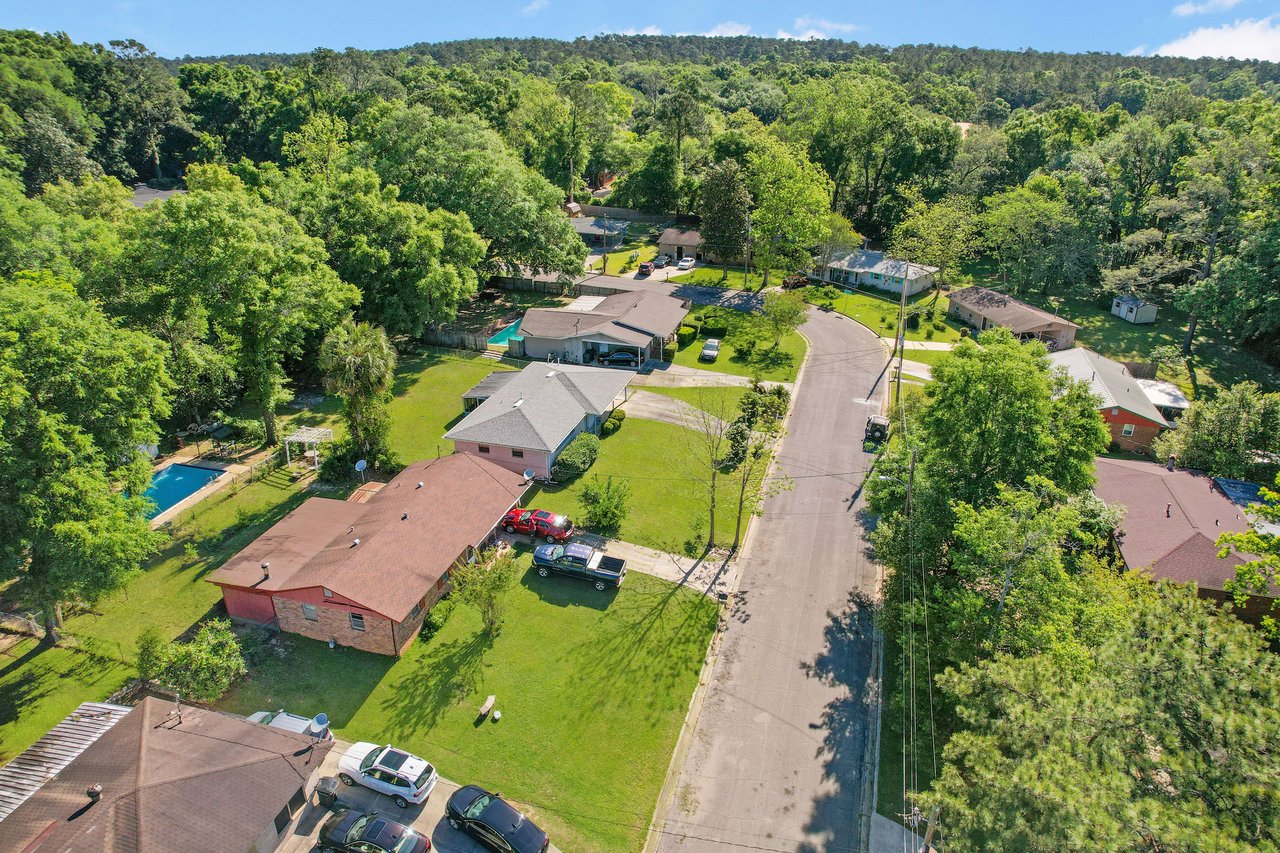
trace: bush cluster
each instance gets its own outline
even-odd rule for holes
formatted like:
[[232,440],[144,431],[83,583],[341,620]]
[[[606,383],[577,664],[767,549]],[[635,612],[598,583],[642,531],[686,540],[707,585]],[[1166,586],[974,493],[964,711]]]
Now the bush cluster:
[[697,336],[698,330],[694,326],[686,325],[682,325],[677,332],[677,342],[680,347],[686,346],[693,342]]
[[615,410],[602,426],[602,436],[607,437],[612,435],[620,429],[626,417],[626,412],[622,410]]
[[572,440],[568,446],[560,453],[552,469],[552,478],[560,482],[566,482],[576,479],[586,472],[596,460],[599,450],[599,437],[589,433],[582,433]]

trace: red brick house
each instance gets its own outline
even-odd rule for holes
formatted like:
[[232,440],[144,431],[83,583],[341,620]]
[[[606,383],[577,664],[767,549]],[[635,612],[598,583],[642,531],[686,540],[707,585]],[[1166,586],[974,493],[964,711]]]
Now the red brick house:
[[517,504],[529,484],[520,475],[474,455],[458,453],[439,459],[411,464],[363,504],[313,497],[278,522],[207,578],[221,589],[229,616],[240,621],[278,625],[280,630],[377,653],[399,656],[416,637],[426,612],[447,592],[449,571],[456,562],[472,559],[508,510]]
[[[1252,523],[1244,508],[1231,499],[1217,480],[1182,469],[1169,470],[1166,466],[1146,461],[1097,458],[1095,495],[1109,504],[1123,506],[1126,515],[1113,536],[1119,552],[1128,568],[1148,571],[1155,578],[1182,583],[1195,582],[1200,596],[1220,603],[1234,600],[1225,588],[1244,559],[1235,553],[1219,559],[1216,541],[1221,532],[1246,532]],[[1256,621],[1269,612],[1273,597],[1252,596],[1234,612],[1244,621]]]
[[1079,347],[1048,354],[1051,363],[1065,370],[1072,378],[1088,383],[1093,393],[1103,400],[1099,410],[1110,431],[1113,444],[1123,450],[1141,452],[1149,451],[1153,440],[1170,425],[1152,401],[1148,393],[1123,364],[1106,358],[1087,348]]

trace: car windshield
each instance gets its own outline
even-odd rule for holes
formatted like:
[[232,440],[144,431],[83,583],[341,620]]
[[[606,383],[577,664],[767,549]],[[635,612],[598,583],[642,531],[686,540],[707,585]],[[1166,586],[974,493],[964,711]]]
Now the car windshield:
[[425,769],[416,780],[414,786],[416,789],[420,789],[425,786],[435,772],[433,766],[427,763]]
[[550,559],[559,559],[564,553],[564,548],[561,546],[554,546],[546,553]]
[[348,832],[346,838],[346,844],[352,844],[360,840],[372,816],[373,815],[367,814],[357,819]]
[[374,748],[367,754],[361,762],[360,767],[361,770],[367,770],[373,766],[382,750],[381,748]]
[[531,512],[526,511],[519,515],[519,521],[523,522],[527,522],[532,516]]
[[469,819],[474,819],[480,816],[492,800],[492,796],[488,794],[482,794],[474,800],[466,810],[464,814]]

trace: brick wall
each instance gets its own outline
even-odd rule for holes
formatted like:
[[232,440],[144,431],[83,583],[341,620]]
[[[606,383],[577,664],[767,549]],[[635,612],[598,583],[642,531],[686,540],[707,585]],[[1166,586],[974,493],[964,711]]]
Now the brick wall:
[[[1163,430],[1158,426],[1123,409],[1101,409],[1101,413],[1110,433],[1112,441],[1115,445],[1126,451],[1144,453],[1149,451],[1153,441]],[[1133,434],[1129,436],[1122,434],[1125,424],[1132,424],[1134,429]]]
[[[301,635],[325,642],[332,639],[340,645],[380,654],[397,655],[399,651],[391,620],[371,612],[316,604],[318,619],[314,621],[307,619],[303,613],[304,603],[280,596],[274,596],[273,601],[281,630]],[[359,631],[351,628],[349,615],[352,611],[364,615],[365,631]],[[410,632],[410,639],[417,632]]]

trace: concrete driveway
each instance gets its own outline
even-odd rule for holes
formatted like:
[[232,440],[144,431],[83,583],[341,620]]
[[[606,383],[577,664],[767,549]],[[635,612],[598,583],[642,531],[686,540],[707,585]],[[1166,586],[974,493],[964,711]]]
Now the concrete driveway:
[[867,415],[879,412],[887,383],[887,353],[873,332],[840,315],[811,310],[802,331],[810,342],[809,357],[798,385],[778,462],[795,486],[769,498],[742,561],[740,586],[731,604],[703,704],[692,716],[677,757],[678,779],[665,788],[648,848],[666,851],[861,851],[870,837],[879,687],[872,603],[878,592],[878,568],[868,557],[860,515],[863,478],[873,458],[862,452],[861,431]]
[[[395,821],[411,826],[431,840],[432,850],[444,853],[486,853],[487,849],[461,832],[452,829],[445,818],[445,805],[449,798],[461,786],[442,777],[425,803],[405,809],[399,809],[389,797],[362,786],[339,786],[339,806],[352,808],[361,812],[374,811]],[[287,838],[279,849],[279,853],[307,853],[315,847],[322,824],[331,812],[317,804],[314,795],[304,811],[292,835]],[[321,767],[320,777],[337,775],[338,759],[351,744],[338,740]]]
[[[630,394],[625,402],[619,408],[626,412],[628,416],[658,421],[682,427],[695,428],[701,421],[702,415],[697,408],[679,399],[665,395],[641,390],[636,390]],[[719,423],[719,419],[713,419],[713,423]]]

